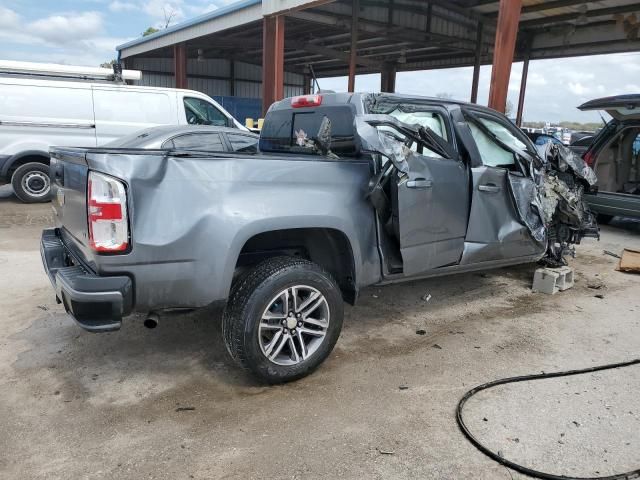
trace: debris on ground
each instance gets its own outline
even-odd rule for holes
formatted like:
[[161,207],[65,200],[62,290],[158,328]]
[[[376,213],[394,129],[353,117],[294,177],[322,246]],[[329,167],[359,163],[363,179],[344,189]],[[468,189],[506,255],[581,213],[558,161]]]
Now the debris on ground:
[[426,334],[426,330],[422,329],[419,329],[414,332],[418,335],[424,335]]
[[432,295],[428,293],[422,296],[422,300],[426,302],[430,301],[430,300],[432,296]]
[[177,412],[188,411],[194,411],[195,409],[195,407],[187,406],[183,407],[178,407],[174,410]]
[[407,385],[400,385],[399,388],[401,390],[406,390],[410,387]]
[[395,454],[395,452],[391,450],[388,450],[377,447],[378,448],[376,448],[379,453],[383,455],[391,455]]
[[633,250],[625,248],[622,253],[619,264],[617,270],[624,272],[631,273],[640,273],[640,250]]
[[574,274],[573,269],[567,266],[561,266],[563,267],[552,268],[548,267],[536,269],[533,282],[532,289],[533,292],[539,292],[553,295],[559,291],[564,291],[574,286]]
[[619,259],[621,258],[620,255],[617,254],[607,250],[605,250],[604,249],[603,254],[611,256]]
[[437,344],[433,344],[432,347],[432,348],[441,349],[443,348],[441,346]]
[[595,290],[599,290],[606,287],[605,283],[600,280],[592,280],[587,283],[587,288]]
[[599,299],[603,299],[605,298],[603,294],[597,294],[595,295],[594,296],[594,297]]

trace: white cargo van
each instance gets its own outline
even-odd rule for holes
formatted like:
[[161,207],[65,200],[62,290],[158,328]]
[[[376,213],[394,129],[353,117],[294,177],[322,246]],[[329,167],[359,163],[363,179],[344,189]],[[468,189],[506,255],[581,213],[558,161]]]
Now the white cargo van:
[[188,90],[126,85],[125,79],[140,79],[140,72],[132,71],[116,72],[106,69],[23,62],[0,61],[0,184],[11,182],[16,196],[25,202],[48,201],[50,183],[49,176],[49,147],[54,146],[96,147],[149,126],[171,124],[208,124],[246,129],[218,104],[204,93]]

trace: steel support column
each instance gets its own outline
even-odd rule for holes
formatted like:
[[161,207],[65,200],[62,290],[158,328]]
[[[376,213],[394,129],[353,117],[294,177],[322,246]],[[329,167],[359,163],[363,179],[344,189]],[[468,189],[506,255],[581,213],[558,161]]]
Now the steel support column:
[[528,50],[524,60],[519,96],[516,120],[516,125],[521,128],[522,124],[522,121],[524,104],[526,91],[526,87],[528,74],[529,63],[530,59],[530,54]]
[[307,95],[311,93],[311,78],[308,74],[304,74],[303,79],[303,95]]
[[187,56],[186,47],[185,43],[179,43],[174,45],[173,50],[174,64],[175,86],[177,88],[182,88],[184,89],[188,88],[187,75]]
[[262,104],[263,116],[271,104],[283,98],[284,96],[284,38],[285,16],[277,16],[264,17],[263,22],[263,50],[262,73]]
[[470,103],[477,103],[478,90],[481,61],[482,50],[483,44],[483,23],[479,22],[477,26],[476,45],[474,65],[473,74],[471,96]]
[[391,62],[384,62],[381,72],[381,82],[380,91],[388,93],[395,93],[396,75],[397,68],[395,63]]
[[351,36],[350,55],[349,61],[348,84],[348,92],[354,92],[355,88],[356,62],[357,51],[358,33],[359,2],[360,0],[352,0]]
[[522,0],[500,0],[500,4],[498,18],[493,56],[493,64],[489,97],[489,107],[504,113],[506,108],[506,103],[510,73],[513,60],[520,16]]
[[235,62],[234,60],[230,60],[229,67],[230,65],[230,82],[229,86],[230,86],[229,90],[231,96],[235,96]]

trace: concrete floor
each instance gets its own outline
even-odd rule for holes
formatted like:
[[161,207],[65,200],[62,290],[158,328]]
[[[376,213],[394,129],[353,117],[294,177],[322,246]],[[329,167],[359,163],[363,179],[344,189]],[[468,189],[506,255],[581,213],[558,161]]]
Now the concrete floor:
[[[0,209],[0,478],[102,479],[127,478],[203,479],[208,478],[498,479],[525,478],[488,459],[467,442],[457,428],[453,414],[459,397],[472,386],[506,376],[585,367],[640,357],[640,276],[615,272],[616,259],[602,254],[603,249],[619,252],[624,246],[640,248],[640,223],[619,221],[603,229],[602,241],[585,240],[573,262],[578,279],[575,288],[554,296],[530,293],[533,265],[365,290],[357,307],[347,307],[344,331],[332,356],[314,375],[295,383],[276,387],[259,386],[230,362],[220,338],[220,312],[208,309],[184,316],[163,317],[157,330],[145,330],[139,317],[127,320],[120,332],[96,335],[80,331],[55,303],[53,293],[41,266],[38,245],[40,230],[50,222],[50,205],[22,205],[6,191]],[[557,474],[585,476],[612,474],[640,467],[640,366],[618,371],[502,387],[471,399],[464,414],[472,430],[488,444],[511,460]]]

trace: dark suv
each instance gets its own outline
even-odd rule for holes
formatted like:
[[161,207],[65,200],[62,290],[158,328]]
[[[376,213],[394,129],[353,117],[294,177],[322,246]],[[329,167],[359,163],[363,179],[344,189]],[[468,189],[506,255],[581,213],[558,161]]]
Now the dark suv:
[[589,101],[578,107],[581,111],[596,110],[604,110],[613,117],[595,138],[582,158],[595,170],[598,180],[597,193],[590,194],[585,197],[592,211],[598,214],[598,223],[607,223],[615,216],[620,216],[640,218],[640,94],[631,94],[603,98]]

